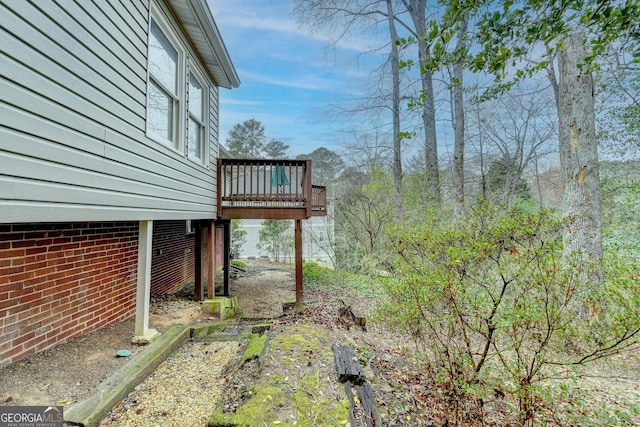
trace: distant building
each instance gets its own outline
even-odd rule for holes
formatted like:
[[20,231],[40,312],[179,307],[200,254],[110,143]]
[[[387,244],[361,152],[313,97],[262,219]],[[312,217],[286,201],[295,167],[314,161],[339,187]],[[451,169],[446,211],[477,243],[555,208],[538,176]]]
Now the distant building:
[[[303,223],[303,258],[305,262],[310,261],[317,262],[331,267],[334,254],[333,247],[334,238],[333,223],[333,217],[331,209],[331,204],[328,204],[328,214],[324,217],[312,217]],[[246,242],[243,244],[239,253],[233,255],[239,258],[269,258],[269,255],[265,250],[257,248],[262,220],[246,219],[241,221],[241,228],[247,232],[246,237]],[[293,242],[294,235],[293,222],[291,221],[291,226],[288,232],[288,237]],[[287,262],[293,262],[293,249],[287,258]]]

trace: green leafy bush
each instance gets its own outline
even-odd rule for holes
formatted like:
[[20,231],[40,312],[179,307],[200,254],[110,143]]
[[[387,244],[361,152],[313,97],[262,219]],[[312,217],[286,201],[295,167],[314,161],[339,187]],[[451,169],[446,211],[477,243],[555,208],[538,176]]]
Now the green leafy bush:
[[245,262],[236,259],[232,259],[234,260],[231,260],[231,265],[245,269],[246,267],[246,266]]
[[316,290],[321,289],[336,292],[348,292],[356,295],[368,297],[374,297],[382,294],[382,285],[378,279],[363,275],[352,273],[342,270],[335,270],[312,262],[303,263],[303,279],[305,288],[312,290]]
[[[501,213],[483,204],[461,223],[439,222],[396,232],[394,247],[398,255],[396,275],[385,281],[386,300],[380,307],[381,316],[413,338],[421,360],[437,381],[453,409],[452,416],[459,416],[463,402],[473,402],[481,415],[483,405],[497,395],[511,396],[518,404],[515,416],[520,424],[530,424],[557,395],[543,381],[567,371],[567,367],[581,364],[614,354],[624,347],[637,343],[640,329],[640,289],[636,284],[640,274],[637,264],[614,261],[598,264],[573,264],[561,259],[560,224],[551,212],[527,213],[517,210]],[[587,282],[583,277],[600,277],[603,281]],[[590,269],[597,269],[597,274],[583,274]]]

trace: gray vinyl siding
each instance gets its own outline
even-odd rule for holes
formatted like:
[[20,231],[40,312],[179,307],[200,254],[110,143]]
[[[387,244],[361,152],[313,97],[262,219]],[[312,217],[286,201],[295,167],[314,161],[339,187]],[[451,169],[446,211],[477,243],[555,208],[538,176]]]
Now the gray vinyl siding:
[[[205,166],[191,162],[185,155],[148,138],[145,134],[147,32],[149,15],[149,1],[131,0],[111,1],[67,0],[27,1],[0,2],[0,178],[0,222],[30,222],[213,218],[215,214],[215,169],[218,150],[218,89],[208,75],[206,84],[210,85],[209,138],[209,160]],[[174,20],[174,28],[193,59],[198,57]]]

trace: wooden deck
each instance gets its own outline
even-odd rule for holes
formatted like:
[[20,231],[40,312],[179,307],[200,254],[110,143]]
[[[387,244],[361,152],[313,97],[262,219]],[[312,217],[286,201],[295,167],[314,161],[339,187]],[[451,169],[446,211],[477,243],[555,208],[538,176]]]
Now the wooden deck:
[[313,216],[326,216],[326,187],[311,185],[311,160],[218,159],[217,174],[217,210],[219,219],[307,219]]

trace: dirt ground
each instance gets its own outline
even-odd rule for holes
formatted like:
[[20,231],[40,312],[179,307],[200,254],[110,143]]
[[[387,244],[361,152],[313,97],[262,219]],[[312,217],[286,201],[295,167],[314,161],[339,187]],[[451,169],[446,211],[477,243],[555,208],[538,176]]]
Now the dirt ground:
[[[272,340],[277,344],[257,368],[292,395],[301,389],[316,401],[324,399],[340,400],[343,395],[330,354],[331,344],[339,342],[349,344],[354,348],[371,383],[384,426],[444,426],[448,410],[434,392],[433,381],[411,362],[413,349],[409,340],[370,322],[365,330],[339,315],[347,303],[366,317],[375,305],[375,299],[353,296],[349,292],[305,291],[305,312],[301,316],[283,308],[284,303],[295,300],[294,271],[287,266],[256,260],[249,262],[248,271],[230,282],[230,293],[238,297],[239,308],[244,319],[274,319]],[[143,347],[132,346],[133,319],[125,321],[24,359],[0,371],[0,405],[38,405],[61,404],[68,407],[99,392],[113,373],[135,359]],[[575,390],[584,392],[593,399],[586,409],[576,406],[577,410],[593,412],[593,425],[640,425],[640,414],[627,408],[640,402],[640,354],[635,351],[626,353],[612,364],[595,365],[585,372]],[[199,304],[190,300],[192,289],[187,288],[178,295],[152,298],[150,326],[162,332],[174,325],[191,325],[214,320],[203,316]],[[233,406],[246,399],[247,382],[258,375],[250,370],[243,376],[227,377],[216,383],[228,397],[224,405]],[[516,425],[506,411],[513,404],[496,398],[483,415],[485,425]],[[109,418],[113,425],[175,425],[163,418],[156,424],[131,421],[127,424],[116,422],[134,399],[136,405],[144,404],[144,395],[140,392],[122,403]],[[282,416],[276,420],[283,425],[302,425],[285,422],[296,417],[286,399],[269,394],[262,401],[273,399],[274,411]],[[478,425],[477,414],[471,409],[464,411],[460,425]],[[210,354],[213,347],[191,342],[185,351],[192,352],[199,345]],[[130,357],[122,358],[115,356],[118,349],[129,349],[132,353]],[[292,349],[288,348],[292,337],[300,337]],[[603,417],[602,409],[606,406],[612,415]],[[326,425],[316,420],[309,425]],[[234,364],[226,360],[219,364]],[[144,412],[139,405],[137,412]]]
[[[100,385],[107,381],[111,374],[133,360],[145,348],[131,344],[134,328],[134,317],[116,324],[111,325],[53,348],[28,357],[0,370],[0,405],[20,406],[61,404],[66,406],[88,398],[98,392]],[[261,261],[255,261],[256,265],[248,274],[238,277],[230,282],[230,294],[238,296],[240,310],[247,313],[250,318],[271,318],[283,315],[283,301],[295,299],[295,284],[292,277],[293,270]],[[175,325],[192,325],[216,319],[204,317],[198,302],[192,301],[193,286],[188,286],[175,295],[152,296],[149,324],[150,328],[163,332]],[[122,349],[131,351],[131,357],[117,357],[117,352]]]

